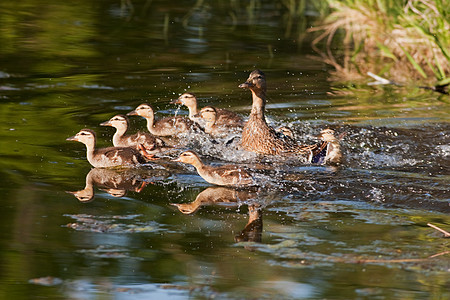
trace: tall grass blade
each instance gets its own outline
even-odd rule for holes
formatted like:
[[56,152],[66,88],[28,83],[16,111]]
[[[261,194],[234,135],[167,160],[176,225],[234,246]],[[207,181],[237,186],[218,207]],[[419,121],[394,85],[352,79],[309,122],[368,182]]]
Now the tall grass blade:
[[401,45],[400,47],[406,56],[409,61],[413,66],[419,73],[423,78],[427,78],[427,76],[423,69],[420,66],[409,53],[409,52],[405,50]]

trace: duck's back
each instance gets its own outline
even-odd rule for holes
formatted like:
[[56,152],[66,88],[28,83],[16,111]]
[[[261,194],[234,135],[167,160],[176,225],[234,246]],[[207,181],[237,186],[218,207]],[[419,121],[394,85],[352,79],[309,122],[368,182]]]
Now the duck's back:
[[216,108],[217,116],[215,125],[221,126],[242,127],[244,124],[243,118],[236,113],[225,109]]
[[89,162],[95,167],[103,168],[108,167],[113,167],[124,166],[128,167],[146,163],[146,161],[138,151],[132,148],[128,147],[111,147],[99,149],[94,151],[92,157],[88,157]]

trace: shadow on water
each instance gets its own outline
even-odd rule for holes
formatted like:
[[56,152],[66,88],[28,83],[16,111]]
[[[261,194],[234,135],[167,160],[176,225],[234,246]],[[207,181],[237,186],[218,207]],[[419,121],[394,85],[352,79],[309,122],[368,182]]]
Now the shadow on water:
[[[448,97],[426,92],[363,87],[352,96],[331,96],[326,66],[308,56],[312,52],[301,28],[311,23],[312,6],[307,4],[302,18],[291,12],[300,10],[300,1],[281,1],[180,2],[176,5],[163,1],[92,1],[64,2],[28,0],[0,2],[0,189],[2,196],[0,247],[0,297],[19,299],[34,297],[84,299],[102,296],[131,299],[150,298],[207,298],[362,299],[449,298],[449,241],[425,224],[430,223],[449,230],[450,134]],[[180,136],[184,148],[160,155],[164,158],[141,168],[125,170],[90,169],[83,145],[64,141],[85,126],[96,131],[99,147],[111,146],[111,130],[98,125],[116,114],[124,114],[146,101],[154,106],[157,118],[175,114],[186,116],[188,111],[169,103],[185,91],[196,93],[201,107],[209,105],[230,109],[247,118],[252,100],[249,93],[237,88],[255,67],[265,71],[268,82],[267,120],[274,127],[289,126],[297,140],[307,144],[317,142],[316,135],[326,127],[343,136],[341,143],[345,159],[339,167],[299,163],[294,160],[264,159],[236,149],[240,139],[212,139],[206,134]],[[191,167],[169,161],[186,149],[196,150],[206,163],[217,165],[236,163],[248,168],[259,182],[255,189],[234,189],[208,185]],[[131,131],[146,128],[142,118],[131,119]]]

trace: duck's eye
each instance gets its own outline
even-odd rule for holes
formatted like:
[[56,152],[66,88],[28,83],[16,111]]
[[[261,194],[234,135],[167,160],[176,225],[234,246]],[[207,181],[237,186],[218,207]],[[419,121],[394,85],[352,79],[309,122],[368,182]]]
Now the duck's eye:
[[88,134],[84,132],[80,132],[80,135],[88,135]]

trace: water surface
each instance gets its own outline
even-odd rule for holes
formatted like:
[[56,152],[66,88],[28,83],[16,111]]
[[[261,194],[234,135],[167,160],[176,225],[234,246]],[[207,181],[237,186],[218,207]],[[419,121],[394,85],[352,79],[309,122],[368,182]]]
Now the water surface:
[[[300,40],[302,26],[313,20],[306,18],[290,20],[286,9],[268,1],[249,1],[257,5],[253,9],[238,1],[211,3],[180,1],[176,7],[164,1],[84,1],[75,3],[55,1],[33,1],[0,3],[0,169],[2,198],[0,248],[1,265],[0,288],[2,298],[94,299],[100,297],[134,299],[149,297],[186,299],[224,298],[345,299],[445,299],[450,297],[449,240],[425,224],[431,223],[449,231],[449,158],[450,152],[449,97],[429,92],[364,87],[350,96],[330,96],[335,84],[328,81],[328,67],[314,59],[307,40]],[[250,92],[237,88],[256,67],[266,72],[268,83],[268,119],[273,126],[289,125],[299,140],[312,143],[321,129],[329,127],[346,135],[342,141],[347,160],[340,169],[323,166],[279,163],[263,164],[200,136],[186,138],[187,145],[201,153],[208,163],[236,162],[250,167],[261,176],[261,188],[238,190],[210,186],[189,167],[165,161],[138,170],[109,172],[92,169],[86,160],[84,146],[64,140],[86,126],[99,135],[99,146],[109,146],[113,130],[98,125],[116,114],[128,112],[144,101],[156,107],[158,117],[174,114],[186,115],[188,111],[168,103],[185,91],[196,92],[202,104],[228,108],[247,117],[251,103]],[[80,191],[86,188],[86,175],[95,173],[104,180],[93,184],[92,193],[82,202],[66,191]],[[132,130],[144,129],[143,119],[132,118]]]

